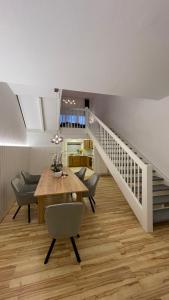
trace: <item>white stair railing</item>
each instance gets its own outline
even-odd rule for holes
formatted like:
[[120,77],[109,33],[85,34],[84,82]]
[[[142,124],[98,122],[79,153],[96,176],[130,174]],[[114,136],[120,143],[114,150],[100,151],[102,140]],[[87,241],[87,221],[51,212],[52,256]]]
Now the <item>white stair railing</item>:
[[110,172],[113,176],[135,214],[145,231],[149,232],[153,231],[153,216],[152,193],[152,165],[144,163],[118,136],[114,133],[98,118],[89,110],[86,110],[86,128],[89,135],[93,139],[95,147],[96,147]]

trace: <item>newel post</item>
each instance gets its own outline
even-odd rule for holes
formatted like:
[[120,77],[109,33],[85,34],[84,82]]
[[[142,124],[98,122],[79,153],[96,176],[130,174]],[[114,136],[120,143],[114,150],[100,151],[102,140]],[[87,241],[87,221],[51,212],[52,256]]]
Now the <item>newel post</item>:
[[142,179],[142,200],[143,216],[143,220],[142,225],[145,231],[148,232],[152,232],[153,230],[153,194],[152,189],[153,185],[152,178],[152,166],[151,164],[147,164],[143,170]]

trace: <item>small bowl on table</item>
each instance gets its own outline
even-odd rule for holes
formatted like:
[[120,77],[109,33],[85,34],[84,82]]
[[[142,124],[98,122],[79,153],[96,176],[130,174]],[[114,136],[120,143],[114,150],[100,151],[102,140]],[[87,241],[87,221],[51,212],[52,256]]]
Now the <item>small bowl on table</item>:
[[54,172],[54,176],[57,178],[61,177],[63,172],[61,171],[57,171],[59,172]]

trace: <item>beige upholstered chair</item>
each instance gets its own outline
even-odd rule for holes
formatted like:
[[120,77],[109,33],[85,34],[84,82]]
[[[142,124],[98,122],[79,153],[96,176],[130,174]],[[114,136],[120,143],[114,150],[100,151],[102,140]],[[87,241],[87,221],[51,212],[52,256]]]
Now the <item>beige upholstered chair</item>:
[[27,173],[29,172],[21,171],[21,173],[23,177],[26,184],[38,184],[38,183],[40,179],[40,175],[34,175]]
[[82,182],[84,179],[86,171],[86,167],[82,167],[78,172],[75,172],[75,174]]
[[52,205],[47,207],[46,210],[45,214],[45,218],[48,228],[49,233],[52,237],[52,241],[45,259],[44,263],[45,265],[48,261],[53,248],[56,241],[56,239],[65,238],[70,238],[76,257],[78,262],[82,261],[81,260],[75,243],[74,236],[78,236],[79,231],[82,217],[83,209],[83,204],[78,202],[74,203],[68,203]]
[[15,194],[18,205],[18,208],[13,217],[14,220],[15,218],[21,207],[21,206],[28,205],[28,220],[29,224],[31,220],[30,211],[30,204],[35,203],[36,203],[36,200],[34,196],[35,188],[35,186],[33,185],[28,185],[24,184],[22,180],[20,178],[16,177],[11,181],[11,185]]
[[90,203],[93,213],[95,212],[95,207],[94,207],[96,203],[95,202],[94,198],[96,190],[97,184],[99,180],[100,176],[98,174],[94,173],[90,178],[84,181],[84,183],[88,189],[88,192],[85,192],[81,195],[84,197],[88,197],[90,202]]

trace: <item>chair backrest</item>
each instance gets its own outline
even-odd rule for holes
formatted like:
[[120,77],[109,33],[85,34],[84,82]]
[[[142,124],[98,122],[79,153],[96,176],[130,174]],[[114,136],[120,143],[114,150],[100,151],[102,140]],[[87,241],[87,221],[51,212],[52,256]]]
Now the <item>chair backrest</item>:
[[83,209],[83,204],[79,202],[75,202],[77,203],[67,203],[52,205],[47,207],[45,213],[45,219],[48,226],[48,230],[50,234],[53,238],[67,238],[75,236],[79,233],[81,220],[82,219]]
[[100,177],[98,174],[94,173],[90,178],[84,181],[84,183],[87,187],[89,191],[89,194],[94,197],[96,189],[97,184]]
[[86,171],[86,167],[82,167],[79,171],[75,173],[78,178],[83,181],[85,176]]
[[23,186],[23,182],[19,177],[15,177],[15,178],[11,180],[11,185],[14,191],[15,195],[18,195],[20,192]]
[[30,174],[29,173],[25,171],[21,171],[21,173],[24,179],[25,183],[29,182]]

